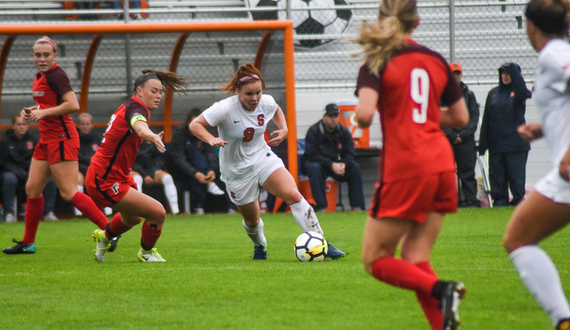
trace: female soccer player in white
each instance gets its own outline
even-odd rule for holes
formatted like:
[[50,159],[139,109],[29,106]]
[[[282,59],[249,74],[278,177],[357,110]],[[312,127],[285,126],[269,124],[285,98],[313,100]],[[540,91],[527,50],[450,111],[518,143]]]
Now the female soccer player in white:
[[[243,217],[243,226],[254,244],[254,260],[265,260],[267,256],[266,239],[263,232],[263,222],[260,216],[260,208],[258,200],[260,186],[290,205],[295,220],[304,231],[323,232],[313,209],[300,193],[291,174],[287,171],[281,159],[271,151],[270,146],[277,146],[286,138],[288,133],[285,117],[282,110],[271,96],[261,94],[265,84],[261,73],[250,63],[241,66],[229,82],[222,90],[237,94],[214,104],[190,123],[190,129],[195,136],[214,147],[220,147],[220,165],[221,179],[226,183],[228,193]],[[272,134],[272,139],[266,143],[264,139],[267,123],[272,120],[278,128]],[[344,253],[329,244],[328,257],[335,259],[343,257]],[[218,127],[219,137],[215,137],[206,130],[210,127]]]
[[566,0],[531,0],[527,5],[525,13],[527,20],[527,35],[533,48],[539,52],[533,96],[540,112],[542,123],[529,123],[518,128],[519,135],[529,142],[544,136],[552,153],[553,169],[536,184],[535,191],[529,194],[515,210],[505,233],[504,245],[523,282],[544,310],[549,314],[552,324],[558,329],[570,329],[570,307],[563,290],[558,272],[551,259],[537,244],[545,238],[566,226],[570,221],[570,45],[567,39],[570,17],[570,3]]

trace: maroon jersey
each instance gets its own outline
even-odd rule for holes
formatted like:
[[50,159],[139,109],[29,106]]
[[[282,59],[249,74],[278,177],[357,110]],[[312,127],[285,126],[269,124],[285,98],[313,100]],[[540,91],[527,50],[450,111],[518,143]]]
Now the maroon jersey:
[[382,182],[391,182],[411,179],[448,171],[455,171],[454,156],[449,142],[440,128],[441,109],[440,102],[451,105],[458,101],[462,96],[458,84],[452,77],[448,64],[441,55],[410,40],[406,40],[406,45],[395,53],[386,64],[378,77],[373,74],[366,65],[361,66],[357,83],[357,93],[360,88],[367,87],[374,89],[379,95],[378,107],[382,129],[383,145],[380,157],[380,178]]
[[[36,103],[37,107],[40,111],[60,105],[64,94],[73,90],[70,84],[69,78],[63,70],[56,63],[46,74],[37,73],[33,83],[33,97]],[[79,137],[71,116],[68,114],[57,116],[49,116],[45,117],[39,121],[40,143],[45,143],[56,142]]]
[[[127,181],[136,158],[137,152],[142,141],[142,139],[133,131],[132,126],[135,121],[141,120],[148,122],[150,115],[150,111],[135,96],[123,103],[114,113],[109,123],[101,144],[91,160],[90,169],[95,171],[98,179],[106,181],[111,186],[117,182],[123,182]],[[102,190],[108,189],[107,185],[101,185]]]

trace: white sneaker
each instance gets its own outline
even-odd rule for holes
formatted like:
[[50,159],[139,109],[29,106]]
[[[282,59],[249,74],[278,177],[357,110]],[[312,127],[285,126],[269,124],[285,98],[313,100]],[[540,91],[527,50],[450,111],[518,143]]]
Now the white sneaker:
[[15,223],[17,222],[17,218],[12,214],[11,213],[7,213],[5,216],[5,222],[8,223]]
[[228,214],[237,214],[240,213],[236,210],[232,208],[229,208],[228,210]]
[[144,262],[164,262],[166,261],[158,252],[156,248],[154,248],[149,251],[143,250],[142,247],[139,251],[138,256],[139,261]]
[[48,214],[44,215],[43,220],[46,221],[59,221],[59,220],[55,214],[53,213],[55,212],[49,212]]
[[213,183],[208,186],[208,193],[212,194],[217,196],[224,195],[224,191],[219,188],[215,183]]
[[196,214],[199,215],[203,215],[205,212],[203,208],[197,208],[196,210]]
[[111,245],[111,241],[105,236],[105,232],[104,231],[100,229],[96,229],[93,235],[92,236],[95,242],[97,242],[96,245],[96,250],[95,254],[96,260],[100,263],[104,262],[105,256]]

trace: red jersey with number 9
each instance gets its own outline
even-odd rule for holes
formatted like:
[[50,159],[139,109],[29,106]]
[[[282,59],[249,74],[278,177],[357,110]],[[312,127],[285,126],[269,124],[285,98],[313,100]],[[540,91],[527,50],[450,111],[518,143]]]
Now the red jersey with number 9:
[[[73,90],[70,84],[69,78],[63,70],[56,63],[52,68],[42,76],[40,72],[37,74],[32,86],[33,95],[36,105],[40,111],[60,105],[64,94]],[[50,116],[45,117],[39,121],[40,141],[42,143],[56,142],[79,137],[77,130],[70,115]]]
[[89,170],[94,170],[99,180],[105,180],[106,184],[101,184],[100,187],[103,190],[109,189],[115,182],[124,182],[128,181],[136,156],[142,140],[132,129],[133,123],[140,120],[148,122],[150,115],[150,111],[136,97],[132,97],[121,105],[112,116],[105,133],[101,144],[91,160]]
[[379,93],[378,107],[382,131],[383,143],[379,164],[381,182],[390,182],[406,180],[449,171],[455,171],[455,163],[452,149],[448,140],[440,128],[441,109],[439,103],[455,104],[462,96],[459,86],[452,76],[448,64],[441,55],[410,40],[405,40],[405,45],[393,54],[380,73],[380,77],[375,76],[365,64],[360,69],[356,91],[364,87],[372,88]]

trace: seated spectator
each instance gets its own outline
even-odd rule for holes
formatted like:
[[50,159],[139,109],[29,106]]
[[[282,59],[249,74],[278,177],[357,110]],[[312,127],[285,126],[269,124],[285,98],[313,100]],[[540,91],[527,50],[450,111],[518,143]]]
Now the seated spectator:
[[[78,154],[78,164],[79,168],[77,188],[79,192],[84,193],[85,177],[92,158],[101,143],[101,137],[97,134],[93,132],[93,119],[91,115],[87,113],[83,113],[78,118],[78,122],[77,126],[80,139],[80,146]],[[105,215],[112,215],[112,209],[106,206],[104,210]],[[74,207],[75,217],[81,217],[82,215],[80,210]]]
[[301,159],[301,171],[308,176],[312,194],[316,204],[315,211],[324,211],[328,205],[326,197],[326,178],[331,177],[337,181],[348,182],[349,190],[349,200],[352,210],[365,209],[363,186],[360,167],[356,160],[356,153],[351,133],[347,128],[339,124],[339,110],[336,104],[331,103],[326,106],[322,119],[310,127],[307,133],[305,141],[306,149]]
[[164,166],[165,158],[165,154],[158,151],[154,143],[149,141],[143,141],[140,146],[137,155],[135,163],[133,165],[131,173],[139,191],[143,192],[143,185],[149,187],[156,185],[162,185],[164,190],[165,195],[170,207],[172,214],[179,214],[178,197],[177,189],[171,175],[162,169]]
[[[7,130],[0,142],[0,165],[3,183],[2,188],[3,195],[4,215],[5,222],[16,222],[18,213],[17,210],[17,197],[19,192],[25,194],[25,187],[28,177],[32,156],[39,137],[29,131],[28,123],[23,123],[20,113],[12,118],[12,124],[11,128]],[[54,213],[57,190],[57,186],[53,178],[51,178],[43,191],[44,199],[44,213],[43,220],[57,221],[58,219]]]
[[193,109],[187,117],[185,123],[178,128],[173,135],[171,146],[167,154],[166,163],[168,170],[172,175],[176,184],[179,189],[186,189],[190,191],[192,209],[198,214],[204,214],[204,206],[208,193],[214,195],[225,195],[224,191],[217,185],[224,186],[219,179],[219,160],[215,148],[201,141],[190,132],[189,125],[192,120],[200,115],[200,109]]

